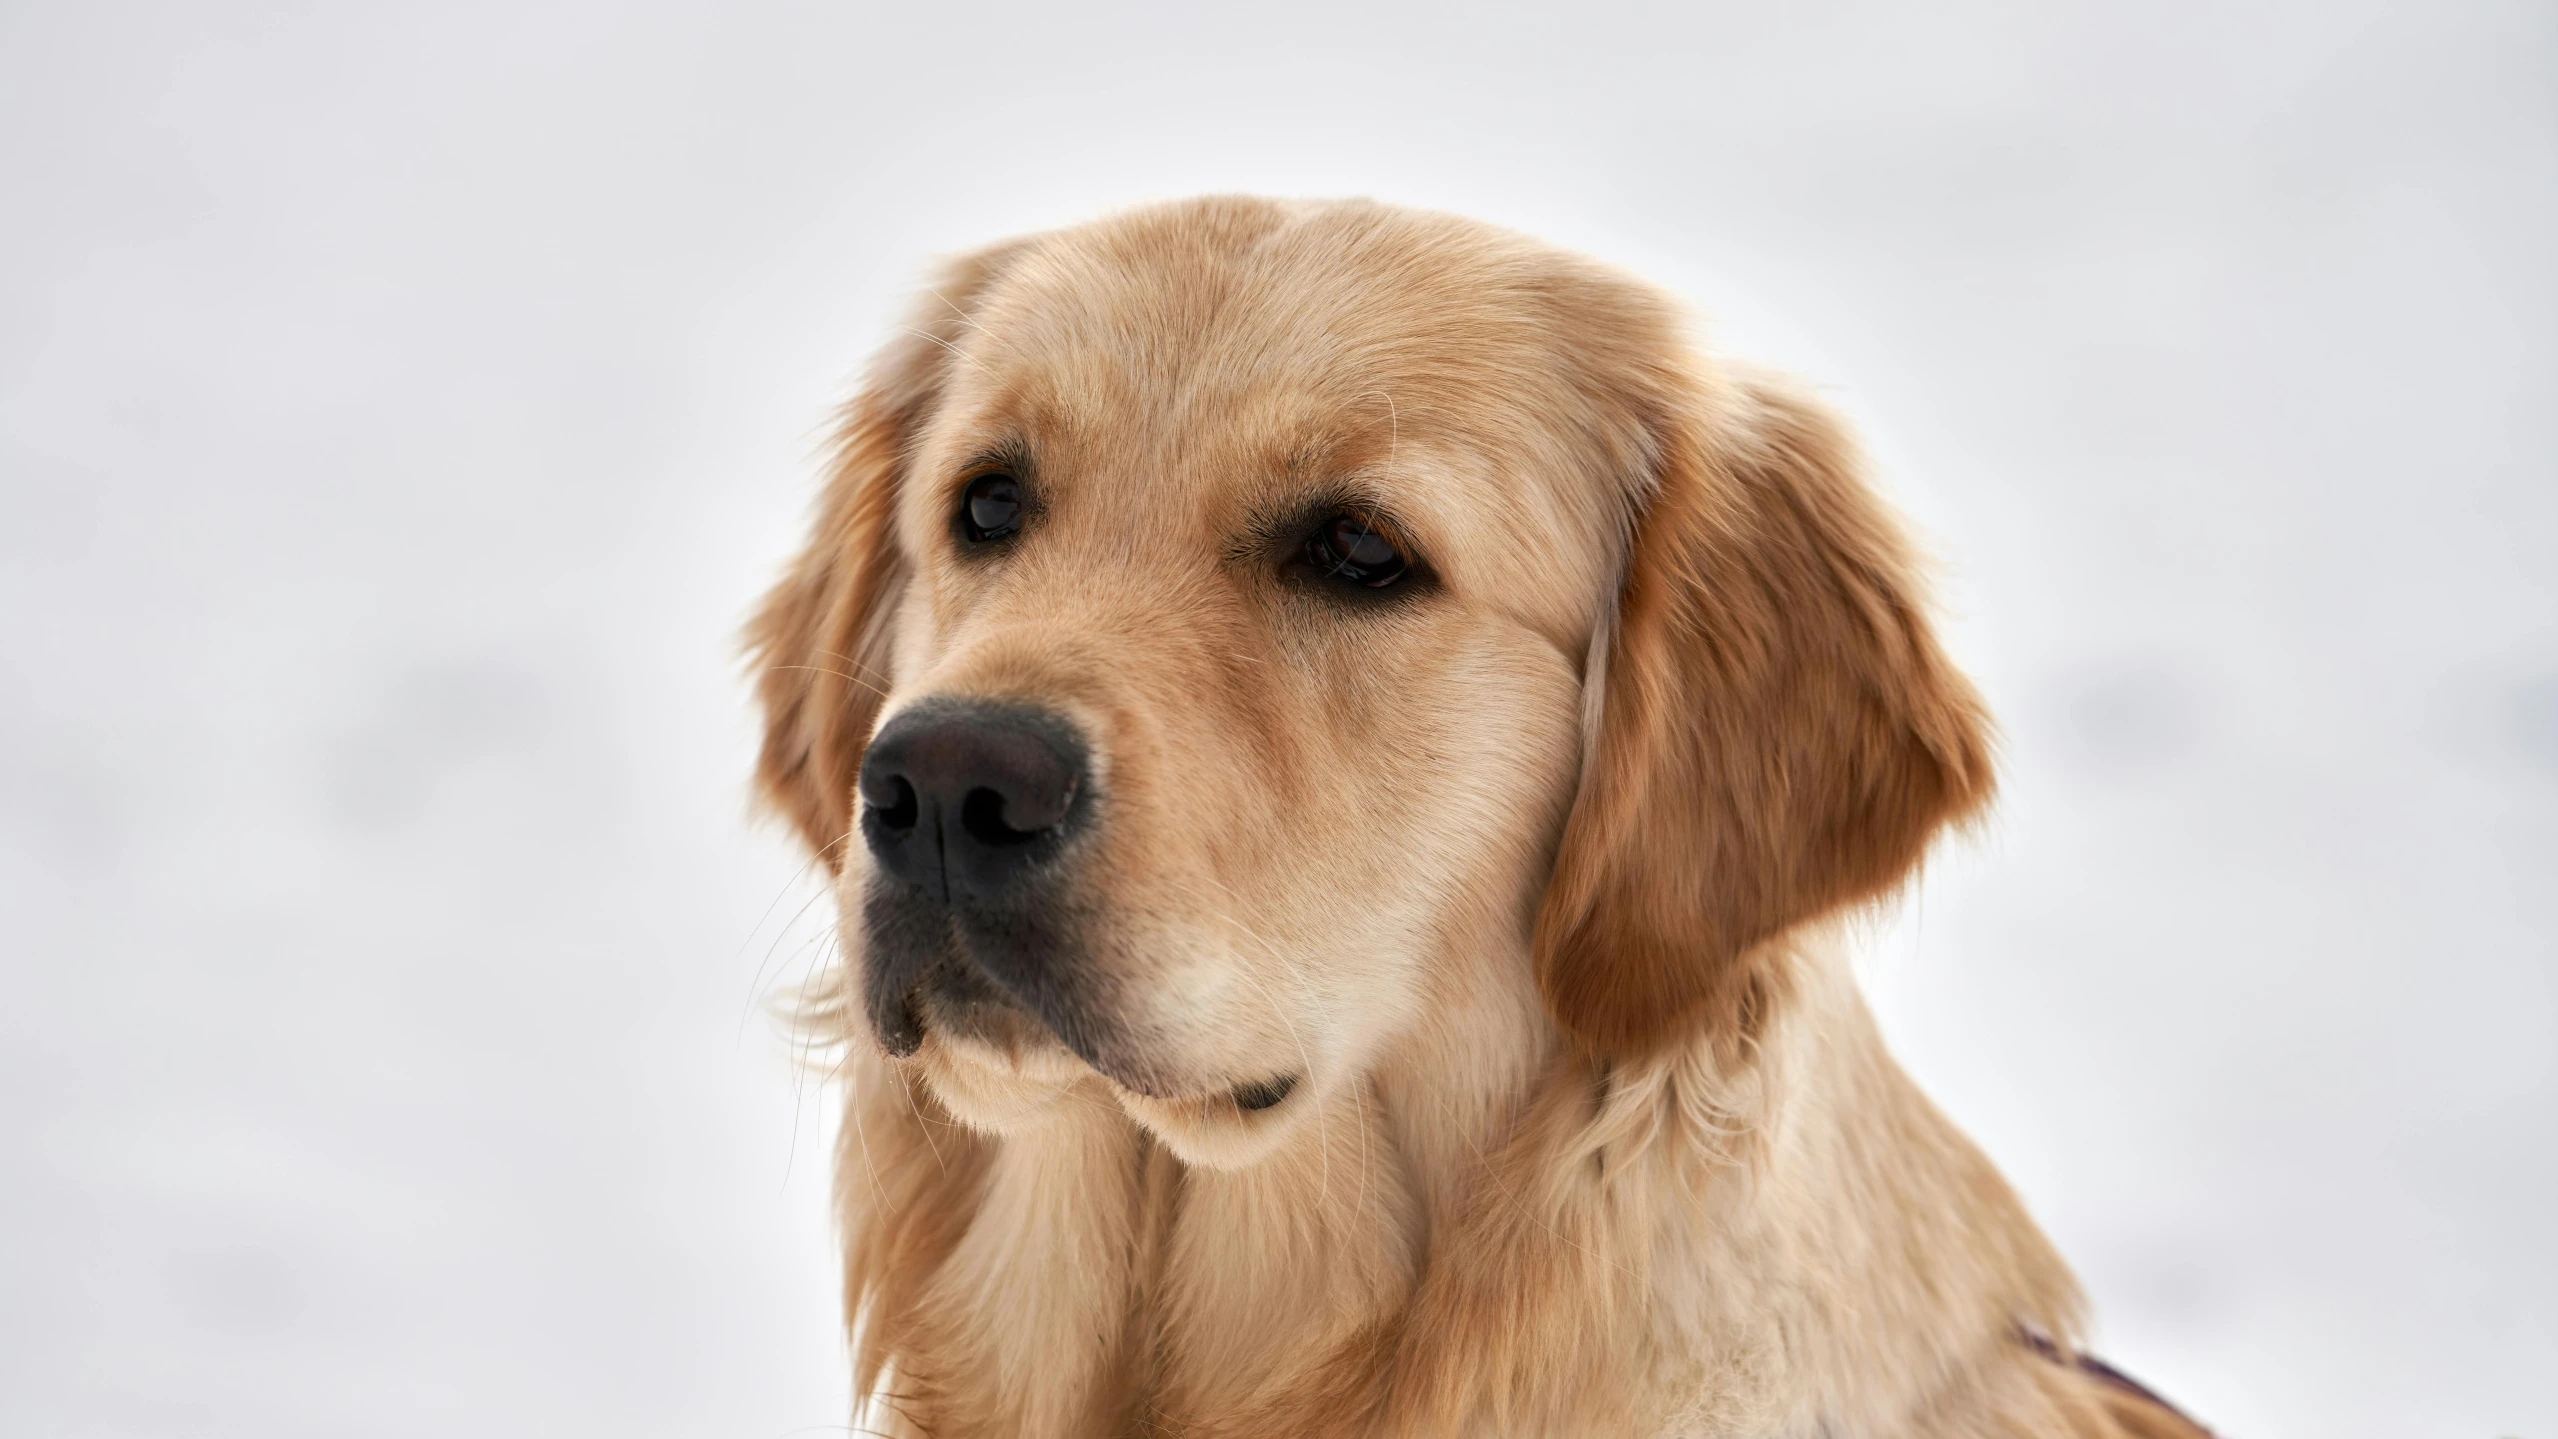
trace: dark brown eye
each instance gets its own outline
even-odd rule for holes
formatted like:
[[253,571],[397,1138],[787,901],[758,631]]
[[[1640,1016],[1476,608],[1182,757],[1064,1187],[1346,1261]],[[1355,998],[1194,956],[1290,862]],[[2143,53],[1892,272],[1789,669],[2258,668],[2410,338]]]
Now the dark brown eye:
[[1324,522],[1306,542],[1306,560],[1310,567],[1326,578],[1372,588],[1385,588],[1404,578],[1410,563],[1392,542],[1354,514],[1343,513]]
[[981,475],[969,482],[963,492],[961,510],[962,526],[970,542],[982,544],[1007,537],[1018,531],[1023,506],[1020,485],[1012,475],[999,472]]

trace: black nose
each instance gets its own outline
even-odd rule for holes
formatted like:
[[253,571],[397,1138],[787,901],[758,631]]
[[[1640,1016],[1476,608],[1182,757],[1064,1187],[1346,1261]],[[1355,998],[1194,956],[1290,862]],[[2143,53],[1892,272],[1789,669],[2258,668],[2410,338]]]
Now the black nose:
[[922,890],[943,904],[994,905],[1011,897],[1025,874],[1058,850],[1090,808],[1088,752],[1071,725],[1054,713],[1031,706],[929,699],[911,706],[884,726],[870,744],[859,775],[863,838],[885,872]]

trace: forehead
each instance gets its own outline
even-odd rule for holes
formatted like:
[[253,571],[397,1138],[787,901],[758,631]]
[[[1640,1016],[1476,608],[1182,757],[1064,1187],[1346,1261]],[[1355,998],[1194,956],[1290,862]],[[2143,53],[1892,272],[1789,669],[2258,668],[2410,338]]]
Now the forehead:
[[977,452],[1025,448],[1054,500],[1093,515],[1133,504],[1219,526],[1238,508],[1292,487],[1352,478],[1416,529],[1472,553],[1491,530],[1521,529],[1588,548],[1606,544],[1642,459],[1641,428],[1623,376],[1641,340],[1608,316],[1643,308],[1615,277],[1529,242],[1464,222],[1373,209],[1214,203],[1140,215],[1039,240],[1010,263],[960,327],[927,465],[947,470]]

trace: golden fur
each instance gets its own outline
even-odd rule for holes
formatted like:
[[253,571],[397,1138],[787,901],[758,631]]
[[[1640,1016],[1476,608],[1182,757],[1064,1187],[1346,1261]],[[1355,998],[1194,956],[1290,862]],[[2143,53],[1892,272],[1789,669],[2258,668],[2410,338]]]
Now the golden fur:
[[[2191,1435],[2180,1421],[2030,1347],[2026,1334],[2069,1344],[2080,1315],[2073,1279],[1998,1175],[1890,1060],[1842,958],[1843,917],[1902,882],[1939,829],[1978,811],[1992,790],[1986,718],[1930,634],[1910,556],[1835,420],[1799,388],[1702,355],[1663,296],[1608,269],[1478,224],[1374,205],[1213,198],[996,246],[950,266],[849,408],[813,536],[750,628],[767,726],[760,785],[836,878],[847,961],[814,992],[814,1014],[844,1044],[848,1099],[837,1178],[865,1423],[925,1435]],[[876,727],[922,695],[1037,702],[1090,734],[1111,806],[1080,872],[1115,1013],[1144,1041],[1110,1079],[1028,1023],[998,1041],[927,1034],[912,1059],[890,1060],[864,1028],[854,778]],[[1253,537],[1285,503],[1349,485],[1429,562],[1437,587],[1407,604],[1343,608],[1281,585]],[[956,557],[948,519],[972,464],[991,450],[1035,457],[1037,522],[998,565]],[[1234,1086],[1284,1071],[1299,1087],[1266,1113],[1238,1107]]]

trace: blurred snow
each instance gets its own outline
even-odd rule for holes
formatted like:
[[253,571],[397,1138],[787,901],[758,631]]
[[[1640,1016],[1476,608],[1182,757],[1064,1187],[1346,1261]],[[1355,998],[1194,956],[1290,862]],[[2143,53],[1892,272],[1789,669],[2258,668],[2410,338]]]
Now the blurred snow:
[[2093,1286],[2107,1354],[2231,1433],[2261,1438],[2558,1433],[2558,98],[2558,15],[2547,4],[2322,4],[1051,7],[16,4],[0,11],[0,1428],[25,1435],[784,1434],[844,1423],[824,1191],[824,1102],[756,1005],[813,957],[797,857],[742,817],[753,728],[730,648],[736,623],[796,536],[821,420],[933,254],[1143,200],[1214,189],[1377,196],[1484,216],[1619,261],[1700,301],[1730,349],[1801,370],[1852,413],[1946,566],[1951,641],[2008,726],[2007,799],[1986,840],[1947,854],[1874,948],[1873,988],[1912,1068],[2010,1171]]

